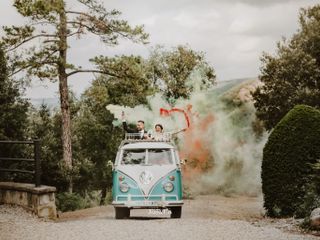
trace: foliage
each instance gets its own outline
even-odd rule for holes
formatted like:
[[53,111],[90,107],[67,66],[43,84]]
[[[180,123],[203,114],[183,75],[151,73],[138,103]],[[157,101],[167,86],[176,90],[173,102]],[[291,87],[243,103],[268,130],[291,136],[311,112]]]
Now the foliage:
[[70,193],[64,192],[62,193],[58,193],[56,196],[56,203],[58,210],[62,211],[63,212],[70,211],[74,211],[76,210],[85,208],[89,206],[88,202],[82,197],[79,194],[75,193]]
[[13,140],[24,139],[24,135],[27,123],[27,113],[29,105],[27,101],[21,98],[21,94],[20,92],[19,85],[10,78],[8,77],[8,73],[5,54],[0,47],[0,140],[9,139]]
[[302,105],[298,105],[291,110],[279,123],[272,132],[265,147],[263,152],[262,173],[262,188],[264,196],[264,205],[269,216],[292,216],[303,217],[309,213],[311,207],[316,199],[316,196],[320,194],[319,189],[316,192],[313,187],[316,183],[315,174],[316,173],[311,164],[315,164],[320,157],[320,112],[312,107]]
[[107,191],[112,186],[111,169],[107,164],[108,160],[115,159],[117,148],[122,138],[122,129],[112,126],[113,116],[105,107],[107,103],[105,98],[98,94],[96,88],[92,86],[83,96],[81,101],[72,100],[71,110],[73,122],[73,133],[72,137],[73,143],[73,170],[69,173],[61,163],[62,156],[61,125],[61,116],[60,112],[50,111],[47,106],[42,105],[39,110],[33,109],[29,117],[30,121],[29,132],[30,136],[38,137],[41,141],[42,177],[42,183],[48,185],[52,185],[57,187],[58,193],[62,193],[68,190],[68,178],[70,174],[73,177],[74,191],[83,199],[87,197],[88,193],[97,190],[101,191],[100,202],[102,205],[106,197]]
[[127,21],[118,19],[121,13],[115,10],[107,11],[103,5],[94,0],[77,0],[84,7],[83,11],[71,10],[67,7],[65,0],[54,0],[50,1],[38,0],[15,0],[14,5],[19,13],[31,21],[25,25],[20,27],[14,26],[10,27],[6,26],[3,28],[5,32],[1,43],[10,55],[10,74],[25,73],[26,77],[30,79],[35,77],[41,80],[48,79],[54,81],[59,80],[59,87],[62,124],[62,139],[63,159],[62,163],[67,171],[69,182],[69,191],[72,192],[72,176],[73,169],[71,119],[68,84],[67,79],[72,75],[84,72],[97,72],[117,77],[122,76],[122,73],[113,72],[113,69],[104,69],[104,71],[93,69],[84,69],[80,66],[76,66],[69,62],[67,58],[68,48],[70,48],[69,39],[75,36],[79,38],[83,35],[90,33],[99,37],[102,42],[111,46],[119,45],[119,39],[127,39],[137,42],[145,43],[148,36],[143,30],[142,26],[131,28]]
[[[90,191],[83,195],[78,193],[70,193],[66,192],[58,193],[56,196],[57,209],[63,212],[69,211],[73,211],[90,207],[94,207],[98,206],[101,201],[101,191]],[[112,200],[112,196],[110,191],[106,195],[105,201],[108,205]]]
[[[115,159],[118,146],[122,140],[123,134],[122,129],[113,125],[114,117],[106,108],[107,104],[109,104],[109,94],[108,96],[109,82],[104,78],[100,78],[95,80],[90,88],[86,90],[81,99],[79,112],[74,121],[74,129],[76,133],[79,146],[79,155],[82,160],[88,163],[87,168],[81,166],[80,172],[81,178],[76,181],[76,190],[82,192],[82,193],[88,190],[101,190],[101,199],[100,204],[103,204],[106,198],[107,190],[112,188],[112,176],[111,167],[107,165],[109,160],[113,161]],[[117,92],[120,97],[122,93]],[[87,175],[87,179],[83,177]]]
[[301,204],[297,206],[296,212],[295,215],[307,218],[310,217],[310,213],[316,208],[320,207],[320,201],[319,182],[313,182],[305,186],[305,194],[302,198]]
[[[187,46],[179,46],[170,51],[162,49],[164,48],[159,47],[153,50],[150,55],[148,62],[148,77],[159,90],[162,91],[169,101],[173,101],[179,98],[188,98],[192,92],[197,87],[200,89],[207,89],[214,85],[216,76],[213,69],[205,59],[204,53],[194,51]],[[197,71],[201,76],[200,81],[196,87],[191,83],[190,78]]]
[[[89,100],[84,100],[88,102],[83,104],[77,120],[75,120],[75,128],[77,132],[77,138],[79,142],[81,158],[89,163],[90,169],[87,170],[83,168],[80,173],[83,177],[83,171],[87,171],[91,176],[89,181],[91,189],[96,189],[105,190],[111,187],[112,183],[111,174],[111,168],[107,164],[109,160],[115,159],[118,144],[120,143],[122,137],[122,133],[121,129],[117,128],[112,125],[113,117],[107,110],[106,108],[100,105],[91,106]],[[83,187],[82,192],[89,186],[86,182],[82,185],[78,183],[79,187]],[[85,179],[79,179],[79,181],[83,181]]]
[[[146,104],[146,96],[150,95],[158,91],[162,92],[169,102],[172,102],[179,98],[188,98],[193,91],[197,89],[203,90],[212,87],[215,81],[215,76],[213,68],[206,62],[204,54],[193,50],[186,46],[178,46],[170,51],[162,48],[158,47],[151,52],[149,58],[145,60],[137,56],[117,56],[112,58],[103,56],[97,57],[92,60],[98,67],[102,71],[113,69],[117,72],[123,74],[120,76],[102,76],[98,78],[98,84],[108,86],[105,91],[107,92],[109,103],[129,106],[133,107],[138,103]],[[201,75],[197,84],[193,84],[194,82],[195,74]]]
[[[318,158],[316,163],[312,165],[312,167],[315,173],[314,175],[316,190],[319,194],[320,192],[320,158]],[[319,206],[320,208],[320,205]]]
[[[148,77],[148,69],[146,64],[146,60],[139,56],[134,56],[123,56],[107,57],[101,56],[94,59],[94,60],[102,71],[105,69],[115,69],[115,72],[122,73],[123,77],[118,77],[102,75],[97,78],[88,92],[87,95],[93,96],[95,93],[97,96],[101,96],[105,99],[98,100],[101,102],[108,101],[108,104],[118,104],[133,107],[138,104],[146,104],[148,100],[145,98],[155,92],[155,90],[151,85],[151,81]],[[103,93],[97,91],[105,91]]]
[[[20,85],[11,78],[8,77],[8,73],[5,53],[0,46],[0,140],[25,140],[25,130],[28,123],[27,118],[27,114],[29,103],[21,97]],[[27,146],[21,145],[10,145],[0,144],[0,157],[29,157],[30,150]],[[24,181],[30,177],[29,175],[19,174],[2,173],[0,180],[4,181],[17,180]],[[1,168],[22,168],[27,170],[28,165],[25,163],[14,162],[0,161]]]
[[264,53],[261,59],[262,63],[260,79],[263,84],[253,95],[255,102],[255,106],[257,109],[257,116],[264,121],[265,127],[270,131],[288,111],[298,104],[304,104],[318,108],[320,107],[320,59],[319,55],[320,51],[320,4],[310,8],[301,10],[300,17],[300,30],[289,40],[284,40],[278,44],[276,56]]
[[68,183],[66,180],[60,165],[59,163],[62,158],[62,152],[61,125],[61,116],[59,113],[51,112],[46,105],[42,105],[39,110],[34,109],[30,111],[29,118],[30,125],[28,131],[29,131],[28,135],[34,138],[38,138],[41,142],[41,150],[40,154],[41,158],[41,166],[42,174],[41,178],[42,184],[49,185],[57,187],[58,192],[62,191],[66,191]]

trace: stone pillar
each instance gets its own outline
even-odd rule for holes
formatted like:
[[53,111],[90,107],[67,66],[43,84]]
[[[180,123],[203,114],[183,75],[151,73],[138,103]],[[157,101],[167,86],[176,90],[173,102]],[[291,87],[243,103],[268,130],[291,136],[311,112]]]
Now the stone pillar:
[[56,188],[51,186],[46,186],[42,185],[36,188],[34,184],[21,183],[7,182],[0,182],[0,204],[7,204],[18,205],[37,214],[37,216],[45,218],[54,219],[57,217],[57,214],[55,202],[55,196]]

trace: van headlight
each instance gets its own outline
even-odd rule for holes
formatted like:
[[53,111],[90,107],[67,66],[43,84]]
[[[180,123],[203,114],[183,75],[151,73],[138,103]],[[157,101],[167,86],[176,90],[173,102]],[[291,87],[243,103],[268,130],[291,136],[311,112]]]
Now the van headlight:
[[126,183],[120,183],[119,187],[120,187],[121,192],[126,193],[128,192],[130,188],[128,184]]
[[163,186],[164,190],[167,192],[172,192],[174,188],[174,185],[170,182],[166,182]]

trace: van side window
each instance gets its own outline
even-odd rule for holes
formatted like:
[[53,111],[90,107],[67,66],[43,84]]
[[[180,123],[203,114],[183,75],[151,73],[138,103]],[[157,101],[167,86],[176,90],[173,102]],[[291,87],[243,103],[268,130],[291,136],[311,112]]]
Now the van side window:
[[145,149],[132,149],[128,150],[124,150],[123,153],[122,164],[145,164],[146,154],[146,153]]
[[148,164],[151,165],[161,165],[172,164],[172,155],[170,149],[148,149]]

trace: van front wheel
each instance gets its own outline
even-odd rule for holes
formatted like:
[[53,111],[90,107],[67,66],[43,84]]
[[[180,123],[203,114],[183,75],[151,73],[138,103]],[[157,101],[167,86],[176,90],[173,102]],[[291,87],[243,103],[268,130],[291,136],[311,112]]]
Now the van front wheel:
[[120,219],[129,218],[130,216],[130,209],[125,207],[115,207],[115,217],[116,219]]
[[181,218],[182,207],[172,207],[170,208],[171,212],[171,218]]

